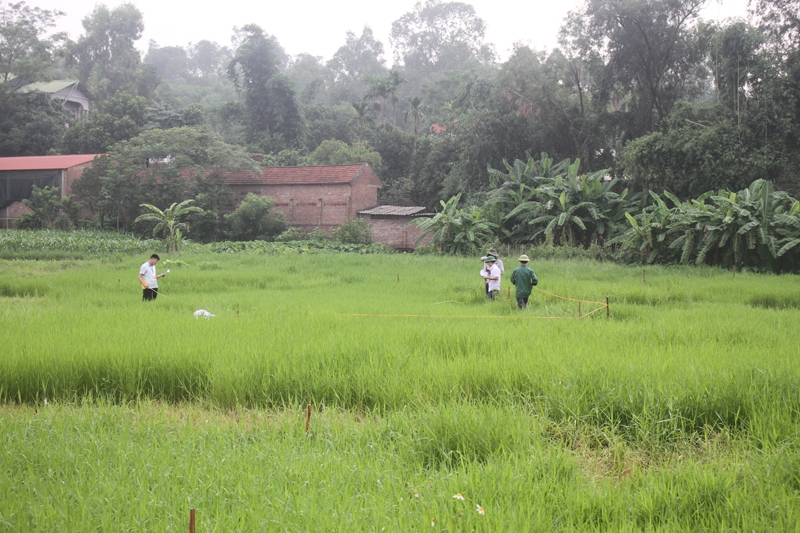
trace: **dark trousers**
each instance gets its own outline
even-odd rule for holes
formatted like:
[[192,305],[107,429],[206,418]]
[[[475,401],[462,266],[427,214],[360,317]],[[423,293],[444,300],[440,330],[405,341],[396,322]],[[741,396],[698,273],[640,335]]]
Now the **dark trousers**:
[[152,289],[150,288],[147,288],[143,289],[143,296],[142,300],[145,301],[155,300],[157,297],[158,293],[158,289],[156,288]]
[[519,310],[520,309],[526,309],[528,300],[528,296],[523,298],[516,298]]

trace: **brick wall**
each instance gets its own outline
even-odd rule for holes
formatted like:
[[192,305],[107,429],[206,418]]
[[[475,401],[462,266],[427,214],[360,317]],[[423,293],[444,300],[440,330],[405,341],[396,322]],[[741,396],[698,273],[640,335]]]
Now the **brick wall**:
[[381,185],[381,183],[370,167],[364,167],[352,181],[352,208],[347,220],[355,219],[357,211],[363,210],[378,206],[378,190]]
[[432,235],[429,235],[419,243],[414,242],[419,237],[420,232],[417,226],[411,224],[415,217],[406,216],[373,218],[371,215],[359,215],[363,218],[370,224],[374,242],[382,243],[395,248],[404,249],[413,249],[421,245],[429,244],[431,239]]
[[266,185],[260,184],[230,185],[234,191],[237,205],[249,192],[262,196],[270,196],[276,200],[275,209],[284,213],[288,224],[304,230],[319,228],[329,231],[356,217],[356,211],[377,206],[380,181],[368,167],[348,183],[301,185]]
[[14,228],[14,221],[23,214],[31,212],[31,209],[19,202],[14,202],[9,206],[1,210],[0,211],[0,228],[6,229],[10,229]]
[[62,171],[62,197],[67,196],[72,194],[72,183],[81,177],[83,170],[92,166],[92,162],[87,162],[87,163],[74,166]]

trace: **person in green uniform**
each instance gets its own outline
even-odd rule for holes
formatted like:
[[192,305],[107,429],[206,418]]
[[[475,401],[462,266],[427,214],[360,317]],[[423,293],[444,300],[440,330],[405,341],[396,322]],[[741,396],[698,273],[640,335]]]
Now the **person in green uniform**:
[[515,269],[512,273],[511,279],[511,283],[515,285],[515,295],[519,309],[526,309],[528,300],[532,290],[532,287],[538,285],[538,278],[533,270],[527,266],[529,259],[527,255],[524,254],[519,257],[520,266]]

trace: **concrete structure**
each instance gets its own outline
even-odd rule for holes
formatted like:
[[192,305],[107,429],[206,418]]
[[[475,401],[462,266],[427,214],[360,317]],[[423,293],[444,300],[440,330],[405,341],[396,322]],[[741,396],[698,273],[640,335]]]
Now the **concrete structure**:
[[24,213],[30,211],[20,201],[29,198],[34,185],[41,188],[46,186],[55,187],[60,187],[62,198],[71,194],[71,185],[74,180],[80,177],[84,169],[90,167],[97,154],[79,155],[39,156],[11,157],[0,158],[0,227],[8,229],[13,226],[13,221]]
[[346,222],[355,219],[358,211],[378,206],[378,189],[383,185],[368,164],[351,165],[299,167],[266,167],[259,172],[247,171],[228,174],[225,181],[235,192],[237,203],[249,193],[273,197],[276,201],[275,208],[285,214],[287,223],[306,231],[318,228],[329,232]]
[[357,212],[359,218],[365,219],[371,226],[373,240],[399,249],[413,249],[421,245],[429,244],[432,236],[428,235],[418,243],[416,242],[420,235],[418,227],[410,223],[417,218],[433,216],[433,213],[426,213],[424,207],[415,206],[409,207],[385,205]]
[[48,94],[51,98],[60,102],[62,106],[77,118],[82,118],[87,115],[90,109],[90,101],[93,97],[83,83],[77,80],[56,80],[49,82],[39,82],[30,84],[21,88],[21,91],[26,92],[37,90]]

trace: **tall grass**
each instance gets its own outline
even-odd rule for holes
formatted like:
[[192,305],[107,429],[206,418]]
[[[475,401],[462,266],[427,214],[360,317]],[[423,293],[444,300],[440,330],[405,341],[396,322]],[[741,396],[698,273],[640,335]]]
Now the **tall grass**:
[[[185,507],[199,507],[203,531],[415,530],[482,531],[646,531],[793,530],[798,527],[800,366],[797,360],[800,278],[739,275],[713,269],[658,267],[642,270],[586,261],[533,261],[541,289],[576,300],[611,301],[611,318],[602,311],[578,320],[578,303],[535,292],[526,312],[519,312],[504,280],[501,300],[488,303],[482,293],[478,260],[406,255],[313,255],[191,254],[164,258],[158,271],[170,270],[157,301],[143,304],[135,274],[146,257],[103,257],[88,261],[0,261],[0,323],[4,355],[0,359],[0,434],[5,434],[8,452],[0,460],[0,523],[31,531],[106,529],[121,520],[134,530],[183,530]],[[312,432],[303,433],[304,408],[313,404]],[[195,319],[193,311],[202,307],[217,315],[212,320]],[[595,307],[582,301],[583,314]]]

